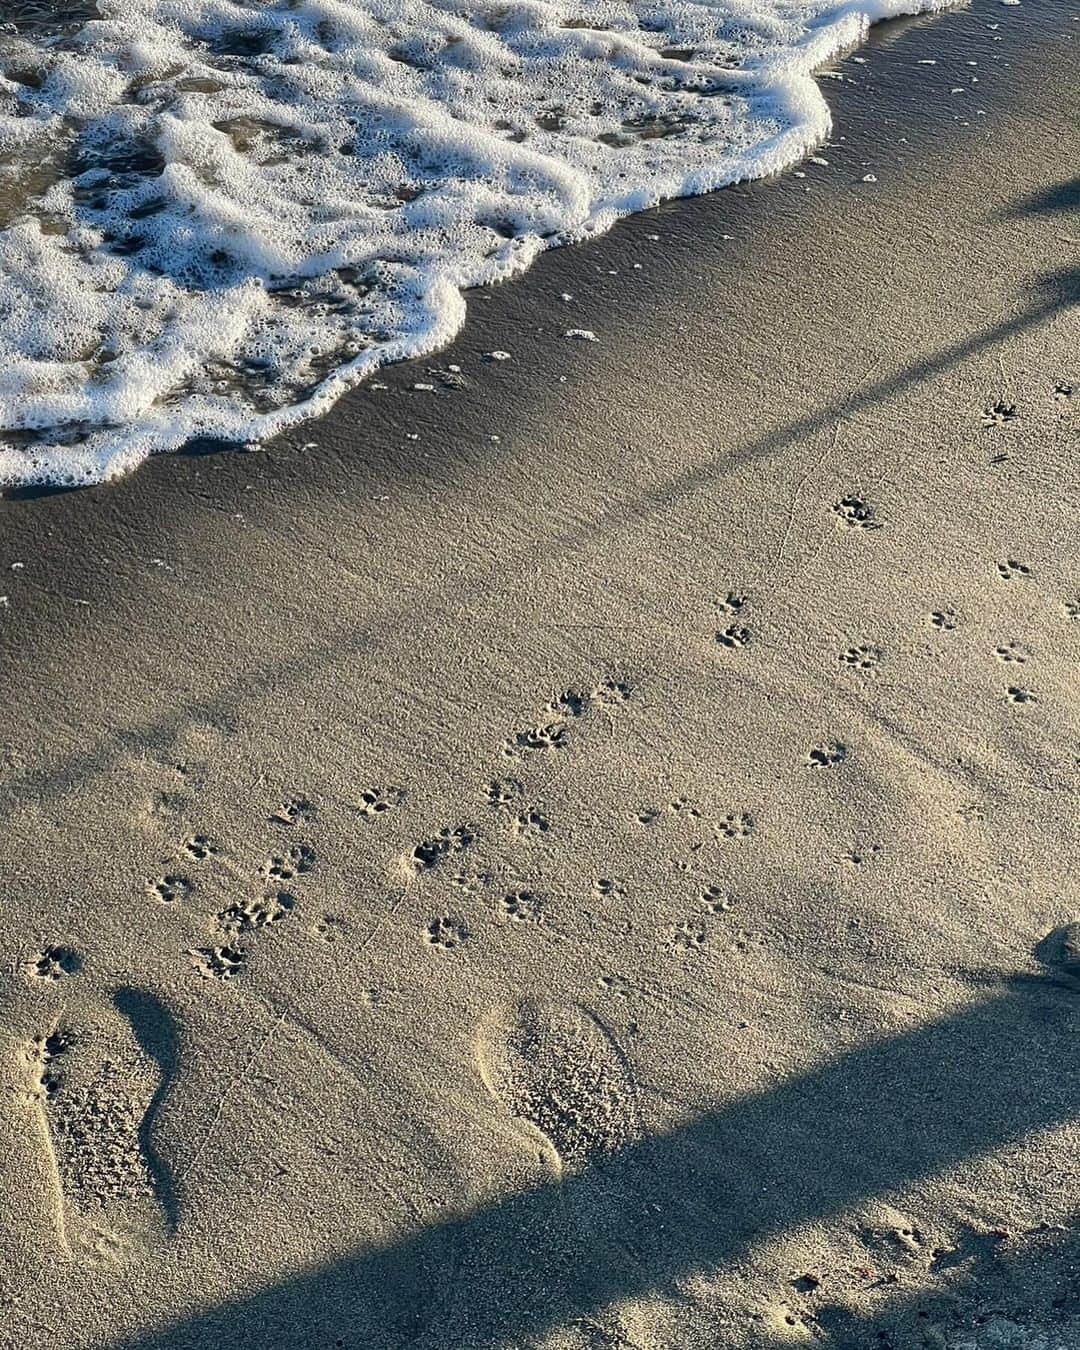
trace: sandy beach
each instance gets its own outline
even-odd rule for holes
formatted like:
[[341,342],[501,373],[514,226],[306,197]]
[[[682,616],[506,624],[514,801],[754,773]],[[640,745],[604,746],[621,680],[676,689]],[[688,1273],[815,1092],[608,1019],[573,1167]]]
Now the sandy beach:
[[889,1347],[893,1350],[1067,1350],[1080,1344],[1080,855],[1078,840],[1080,573],[1077,461],[1080,384],[1077,16],[1053,0],[973,5],[885,26],[821,77],[836,122],[832,141],[792,172],[634,215],[601,240],[547,253],[521,279],[469,294],[465,331],[437,357],[390,367],[315,421],[257,451],[161,455],[119,482],[71,493],[0,493],[0,916],[0,1346],[23,1350],[281,1350]]

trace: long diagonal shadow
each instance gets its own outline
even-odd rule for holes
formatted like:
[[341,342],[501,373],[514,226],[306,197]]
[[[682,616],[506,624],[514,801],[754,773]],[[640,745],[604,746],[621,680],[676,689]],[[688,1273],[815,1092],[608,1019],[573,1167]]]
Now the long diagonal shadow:
[[953,1171],[981,1155],[1080,1116],[1077,1040],[1080,981],[1049,975],[1015,978],[947,1018],[871,1043],[771,1089],[733,1102],[666,1134],[647,1137],[565,1179],[464,1214],[382,1249],[360,1249],[348,1258],[192,1317],[168,1329],[115,1343],[114,1350],[204,1350],[208,1347],[362,1346],[370,1350],[422,1341],[426,1346],[512,1346],[583,1317],[593,1316],[615,1301],[671,1291],[679,1280],[745,1259],[756,1244],[800,1224],[834,1217],[865,1199]]
[[[0,821],[10,818],[23,802],[44,800],[68,792],[134,750],[168,750],[183,727],[196,717],[213,723],[232,719],[247,701],[280,687],[282,681],[302,682],[335,661],[370,648],[381,636],[394,634],[411,618],[422,598],[429,613],[443,604],[457,614],[468,600],[495,580],[503,581],[515,558],[504,555],[466,587],[457,579],[423,597],[413,592],[403,604],[381,613],[371,624],[283,661],[245,669],[230,686],[219,693],[175,708],[167,718],[115,729],[105,743],[66,757],[53,767],[39,767],[7,777],[0,793]],[[1041,295],[1021,312],[981,332],[949,344],[891,376],[856,389],[851,394],[742,444],[719,450],[708,463],[630,499],[613,501],[601,516],[563,530],[553,530],[543,546],[548,551],[570,547],[592,535],[626,527],[707,486],[739,466],[775,454],[834,425],[840,418],[870,407],[984,349],[1048,321],[1060,310],[1080,303],[1080,267],[1042,278]],[[538,549],[530,542],[516,556],[535,567]]]

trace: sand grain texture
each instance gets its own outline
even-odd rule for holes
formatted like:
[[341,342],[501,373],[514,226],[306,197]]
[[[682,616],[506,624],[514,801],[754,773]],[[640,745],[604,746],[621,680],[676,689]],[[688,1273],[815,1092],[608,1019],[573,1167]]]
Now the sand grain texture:
[[261,454],[162,458],[111,489],[0,503],[0,644],[7,695],[0,753],[3,872],[0,1010],[0,1346],[172,1350],[212,1347],[779,1347],[796,1344],[1060,1350],[1077,1342],[1077,920],[1080,586],[1077,510],[1077,200],[1076,22],[1057,5],[973,8],[885,30],[829,84],[838,125],[823,166],[635,217],[598,244],[548,255],[520,282],[472,297],[470,325],[439,360],[394,369],[315,426]]

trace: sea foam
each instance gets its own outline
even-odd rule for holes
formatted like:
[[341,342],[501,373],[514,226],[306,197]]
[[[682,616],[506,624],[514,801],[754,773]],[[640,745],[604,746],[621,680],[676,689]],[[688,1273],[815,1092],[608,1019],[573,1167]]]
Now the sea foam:
[[947,0],[726,0],[722,3],[505,0],[97,0],[68,0],[45,11],[41,0],[13,0],[13,21],[0,26],[0,483],[100,482],[194,438],[257,441],[318,412],[379,366],[445,345],[464,323],[464,289],[508,278],[546,249],[605,231],[618,218],[675,197],[778,171],[807,153],[829,134],[830,113],[811,73],[840,50],[857,44],[875,19],[944,6]]

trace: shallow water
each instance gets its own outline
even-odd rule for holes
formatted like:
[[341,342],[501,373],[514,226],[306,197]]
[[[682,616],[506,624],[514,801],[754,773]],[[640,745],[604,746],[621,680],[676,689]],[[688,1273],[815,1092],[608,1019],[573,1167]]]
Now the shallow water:
[[602,231],[622,214],[785,167],[828,134],[829,112],[809,73],[838,50],[861,40],[871,19],[940,6],[940,0],[870,0],[838,7],[813,0],[740,0],[721,6],[689,3],[452,3],[448,0],[100,0],[98,5],[19,0],[0,29],[0,482],[93,482],[195,437],[256,440],[315,413],[380,364],[444,345],[462,324],[464,289],[518,272],[545,248]]

